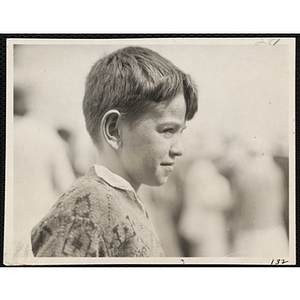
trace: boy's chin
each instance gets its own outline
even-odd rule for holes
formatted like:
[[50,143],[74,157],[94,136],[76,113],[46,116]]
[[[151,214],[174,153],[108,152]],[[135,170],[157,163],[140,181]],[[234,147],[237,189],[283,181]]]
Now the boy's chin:
[[165,177],[156,178],[156,180],[151,182],[152,183],[148,183],[148,185],[153,186],[161,186],[165,184],[168,180],[168,177],[167,176],[163,176]]

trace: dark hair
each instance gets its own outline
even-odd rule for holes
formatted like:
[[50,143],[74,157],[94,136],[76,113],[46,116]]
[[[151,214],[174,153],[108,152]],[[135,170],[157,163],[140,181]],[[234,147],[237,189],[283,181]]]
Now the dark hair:
[[186,120],[192,119],[198,108],[198,103],[197,90],[189,75],[185,74],[169,61],[150,49],[138,47],[128,47],[119,50],[97,61],[91,70],[87,78],[83,106],[87,129],[94,143],[98,144],[99,129],[102,118],[106,112],[112,109],[118,110],[126,120],[134,122],[140,118],[147,110],[153,102],[158,103],[164,101],[171,100],[180,93],[183,93],[186,104]]

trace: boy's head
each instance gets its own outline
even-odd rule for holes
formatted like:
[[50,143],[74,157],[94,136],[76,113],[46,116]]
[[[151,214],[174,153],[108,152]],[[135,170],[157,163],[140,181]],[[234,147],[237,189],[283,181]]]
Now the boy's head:
[[151,50],[138,47],[129,47],[115,52],[97,62],[93,67],[87,79],[85,95],[83,105],[87,128],[97,148],[101,150],[102,163],[116,173],[130,182],[136,191],[141,183],[152,185],[160,185],[166,182],[169,174],[173,169],[176,157],[182,155],[181,134],[185,126],[186,121],[191,119],[197,111],[197,91],[190,77],[182,72],[170,62]]
[[128,47],[119,50],[97,61],[90,71],[86,81],[86,88],[83,103],[83,107],[87,129],[94,143],[98,146],[101,144],[99,133],[101,121],[105,113],[113,108],[117,110],[121,113],[122,118],[134,123],[140,119],[153,103],[158,103],[172,99],[179,94],[183,94],[186,104],[186,120],[192,119],[197,110],[198,104],[196,88],[189,75],[185,74],[169,61],[150,49],[138,47]]

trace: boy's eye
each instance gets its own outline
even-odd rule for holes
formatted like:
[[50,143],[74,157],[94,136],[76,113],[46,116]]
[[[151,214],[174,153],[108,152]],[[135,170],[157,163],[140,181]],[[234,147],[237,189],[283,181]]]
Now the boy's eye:
[[161,134],[162,134],[166,137],[171,137],[176,134],[181,134],[182,132],[186,127],[187,126],[183,126],[183,127],[177,124],[163,124],[165,125],[160,125],[157,127],[157,131]]
[[165,128],[163,131],[163,133],[167,136],[169,136],[173,134],[174,132],[174,128]]

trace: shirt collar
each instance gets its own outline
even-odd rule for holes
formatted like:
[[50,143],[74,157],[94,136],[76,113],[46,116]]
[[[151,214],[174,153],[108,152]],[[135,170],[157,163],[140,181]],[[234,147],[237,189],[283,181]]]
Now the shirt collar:
[[93,165],[89,170],[87,174],[88,175],[93,174],[91,173],[96,173],[97,176],[101,178],[105,181],[110,185],[116,188],[129,191],[136,193],[132,186],[125,179],[120,176],[116,174],[111,172],[110,170],[103,166],[99,165]]
[[96,175],[101,178],[107,183],[111,186],[115,187],[116,188],[124,190],[134,195],[135,200],[142,210],[148,219],[148,214],[144,206],[140,200],[136,192],[130,184],[130,183],[120,176],[116,174],[111,172],[110,170],[103,166],[94,164],[89,170],[88,169],[87,175]]

